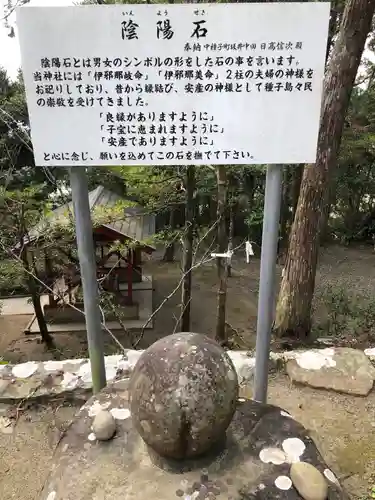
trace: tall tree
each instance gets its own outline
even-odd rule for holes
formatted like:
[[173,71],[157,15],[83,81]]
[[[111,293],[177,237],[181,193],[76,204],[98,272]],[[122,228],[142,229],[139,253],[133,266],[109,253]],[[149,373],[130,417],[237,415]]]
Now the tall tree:
[[286,264],[279,295],[274,328],[277,336],[290,336],[302,338],[308,335],[311,325],[311,307],[315,284],[315,279],[319,245],[319,235],[329,194],[329,185],[336,166],[345,117],[354,83],[368,34],[371,28],[375,5],[375,0],[348,0],[343,13],[340,29],[334,45],[325,77],[316,165],[305,165],[298,204],[291,232],[290,241]]
[[334,45],[336,35],[338,33],[342,16],[345,5],[345,0],[332,0],[331,2],[330,17],[328,33],[327,47],[326,54],[326,62],[327,62],[332,52],[332,49]]

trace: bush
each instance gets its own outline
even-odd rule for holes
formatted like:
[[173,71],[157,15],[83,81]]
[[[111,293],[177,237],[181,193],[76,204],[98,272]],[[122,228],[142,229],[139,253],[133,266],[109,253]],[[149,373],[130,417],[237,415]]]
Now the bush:
[[4,260],[0,262],[0,296],[14,295],[18,294],[19,295],[28,294],[28,289],[26,284],[25,275],[22,264],[17,261],[13,260]]
[[361,293],[350,293],[346,287],[329,285],[321,295],[321,301],[323,302],[327,315],[326,320],[319,325],[319,329],[323,329],[326,334],[334,336],[357,336],[372,333],[375,329],[375,296],[369,292]]

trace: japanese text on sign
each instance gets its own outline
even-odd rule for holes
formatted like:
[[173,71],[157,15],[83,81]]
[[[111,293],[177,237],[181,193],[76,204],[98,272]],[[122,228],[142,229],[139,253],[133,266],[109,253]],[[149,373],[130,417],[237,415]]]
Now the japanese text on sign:
[[17,13],[23,68],[36,164],[49,166],[88,165],[123,165],[298,163],[315,161],[329,12],[329,3],[306,3],[226,4],[148,5],[127,5],[60,7],[21,7]]

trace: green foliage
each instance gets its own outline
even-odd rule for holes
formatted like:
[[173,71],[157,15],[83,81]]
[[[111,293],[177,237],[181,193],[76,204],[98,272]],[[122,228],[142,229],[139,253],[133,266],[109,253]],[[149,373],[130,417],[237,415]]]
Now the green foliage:
[[35,168],[29,132],[29,121],[24,87],[21,72],[15,82],[11,82],[6,73],[6,71],[0,68],[0,178],[0,184],[6,185],[11,189],[16,189],[25,186],[29,186],[42,183],[45,179],[44,173],[41,168]]
[[324,334],[339,337],[357,337],[364,334],[370,334],[374,331],[375,325],[375,297],[371,292],[359,293],[350,293],[347,287],[329,285],[320,298],[324,304],[327,313],[327,317],[325,321],[319,325],[319,329],[324,331]]
[[375,73],[375,66],[369,62],[367,72],[359,78],[362,84],[353,90],[350,107],[347,116],[343,134],[340,155],[335,184],[335,189],[332,198],[331,228],[336,238],[345,243],[352,241],[366,241],[371,239],[375,232],[375,149],[374,145],[375,137],[375,85],[373,81]]
[[247,215],[245,218],[245,223],[248,229],[248,232],[252,240],[257,242],[259,244],[261,241],[263,222],[263,205],[264,201],[262,192],[261,195],[257,196],[254,201],[251,211],[247,211]]
[[178,190],[182,177],[176,167],[126,166],[118,168],[117,172],[123,179],[126,184],[126,192],[128,197],[148,208],[151,213],[159,213],[164,212],[178,204],[183,202],[184,198]]
[[27,294],[28,290],[26,280],[26,276],[22,264],[15,260],[7,259],[0,262],[0,296],[8,296],[16,294]]
[[44,185],[35,185],[19,190],[11,190],[0,186],[0,215],[3,215],[1,220],[3,227],[3,232],[0,239],[2,246],[8,246],[13,247],[19,242],[21,238],[25,236],[27,231],[37,223],[44,211],[46,206],[44,199],[44,195],[43,191]]
[[[34,253],[33,259],[26,259],[27,255],[23,250],[29,234],[29,230],[37,224],[46,208],[46,203],[41,197],[43,193],[43,186],[35,186],[13,191],[0,186],[0,218],[2,229],[0,236],[0,294],[5,295],[30,293],[30,275],[25,271],[31,269],[32,273],[43,276],[44,268],[43,247],[39,246],[39,252]],[[40,283],[36,278],[35,283],[36,289],[41,290]],[[47,228],[46,235],[50,235]]]

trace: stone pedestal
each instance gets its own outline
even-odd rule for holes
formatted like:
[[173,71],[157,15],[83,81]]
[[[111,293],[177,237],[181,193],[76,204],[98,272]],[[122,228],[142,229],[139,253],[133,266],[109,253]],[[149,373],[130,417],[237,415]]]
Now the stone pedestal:
[[[343,500],[348,498],[325,463],[305,429],[280,408],[274,406],[260,404],[250,400],[239,399],[235,415],[222,441],[209,454],[197,459],[181,462],[163,459],[148,449],[132,425],[128,401],[128,387],[126,381],[122,381],[89,400],[79,412],[56,449],[50,475],[40,496],[40,500],[178,500],[201,500],[208,499],[215,500],[285,499],[296,500],[302,498],[289,481],[291,462],[298,460],[312,464],[325,476],[328,486],[328,500]],[[102,409],[108,409],[116,419],[117,429],[114,439],[104,442],[96,441],[91,428],[94,417]]]

